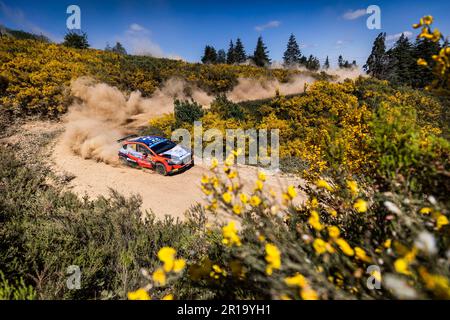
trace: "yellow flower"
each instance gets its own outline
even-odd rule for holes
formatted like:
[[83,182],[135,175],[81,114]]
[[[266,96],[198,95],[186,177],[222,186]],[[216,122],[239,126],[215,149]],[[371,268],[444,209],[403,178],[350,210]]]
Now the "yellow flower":
[[290,185],[287,189],[287,195],[288,195],[290,199],[294,199],[297,195],[297,193],[294,186]]
[[232,166],[234,163],[235,158],[233,154],[231,154],[226,158],[225,163],[225,165],[228,166]]
[[326,246],[326,242],[319,238],[317,239],[315,239],[313,243],[313,247],[315,250],[319,255],[325,253],[327,251]]
[[356,181],[351,180],[347,180],[347,186],[353,195],[359,194],[358,193],[358,186]]
[[213,272],[216,274],[220,274],[224,276],[228,275],[227,274],[227,272],[220,267],[220,266],[216,264],[212,266]]
[[329,228],[328,226],[328,232],[330,237],[333,238],[338,238],[340,234],[340,231],[338,227],[334,226],[330,226]]
[[327,251],[328,252],[332,254],[336,251],[335,250],[333,246],[329,243],[327,242],[325,245],[325,247]]
[[219,163],[217,158],[212,158],[211,163],[211,165],[210,169],[214,169],[218,166],[218,162]]
[[174,298],[172,294],[167,294],[169,295],[165,295],[162,299],[163,300],[174,300]]
[[426,16],[425,16],[421,19],[421,23],[427,25],[431,25],[433,22],[433,17],[430,15]]
[[276,246],[272,244],[268,243],[265,246],[266,255],[265,259],[268,264],[266,269],[266,273],[267,275],[271,275],[273,271],[273,269],[280,269],[281,267],[281,256],[280,252]]
[[311,215],[308,221],[309,223],[315,230],[320,231],[324,228],[320,221],[319,215],[317,211],[313,210],[311,211]]
[[334,209],[327,209],[327,212],[333,217],[337,217],[337,211]]
[[311,208],[317,208],[318,204],[318,202],[317,198],[314,197],[310,202]]
[[227,225],[222,228],[223,238],[222,243],[229,246],[235,245],[239,246],[241,245],[241,241],[237,233],[237,230],[234,221],[230,221]]
[[361,248],[359,247],[355,247],[354,249],[356,257],[362,261],[367,262],[371,262],[371,260],[367,255],[365,251]]
[[233,212],[238,215],[241,214],[242,211],[242,207],[238,204],[234,204],[233,207]]
[[230,202],[231,204],[232,199],[232,195],[228,192],[225,192],[222,197],[225,203],[229,204]]
[[310,288],[306,288],[301,290],[301,298],[304,300],[318,300],[318,297],[317,292]]
[[379,270],[372,270],[370,273],[370,275],[376,279],[377,281],[381,282],[382,278],[381,279],[381,274]]
[[261,180],[257,180],[255,184],[255,191],[260,191],[262,190],[264,185],[262,181]]
[[228,173],[228,177],[229,179],[233,179],[237,177],[237,171],[231,171]]
[[209,177],[207,175],[203,175],[201,181],[202,184],[206,184],[209,183]]
[[320,179],[316,182],[316,186],[319,188],[322,188],[328,190],[328,191],[332,191],[333,189],[330,184],[326,181],[322,179]]
[[345,255],[349,256],[353,256],[354,255],[354,251],[351,247],[344,239],[340,238],[339,238],[335,240],[336,243]]
[[237,157],[238,156],[242,153],[242,148],[238,148],[235,152],[233,149],[232,154]]
[[262,201],[261,200],[258,196],[254,195],[255,196],[252,196],[250,200],[250,204],[254,207],[255,207],[259,206]]
[[184,259],[177,259],[174,261],[173,270],[175,272],[180,272],[185,268],[186,262]]
[[440,214],[437,219],[436,222],[437,229],[439,230],[444,226],[449,224],[449,222],[448,218],[444,215]]
[[158,253],[158,257],[164,264],[164,270],[167,272],[171,271],[173,267],[174,259],[176,252],[176,250],[170,247],[164,247],[160,249]]
[[246,194],[242,193],[239,195],[240,201],[244,204],[246,204],[248,201],[248,196]]
[[262,181],[266,181],[266,175],[263,171],[259,171],[258,174],[258,179]]
[[450,285],[449,280],[447,277],[440,275],[435,274],[431,274],[423,267],[419,268],[419,272],[426,285],[427,288],[435,292],[439,292],[443,299],[449,299],[450,297]]
[[387,249],[389,249],[391,246],[392,241],[391,239],[387,239],[384,243],[383,246]]
[[298,273],[294,276],[285,278],[284,281],[288,286],[297,286],[302,288],[306,286],[307,284],[307,282],[304,276]]
[[133,292],[128,292],[128,294],[127,295],[129,300],[151,300],[151,298],[147,291],[145,289],[141,288]]
[[409,264],[406,258],[398,258],[394,263],[395,270],[399,273],[407,275],[411,275],[411,273],[409,269]]
[[360,213],[363,213],[367,211],[367,202],[362,199],[358,199],[354,204],[353,206],[356,211]]
[[432,208],[426,207],[423,208],[419,210],[421,211],[418,211],[422,214],[426,215],[431,213],[432,212]]
[[428,66],[428,64],[426,60],[422,58],[419,58],[417,61],[417,65],[422,66]]
[[152,277],[154,282],[158,285],[164,286],[166,283],[166,275],[163,269],[162,268],[158,268],[155,272],[154,270]]

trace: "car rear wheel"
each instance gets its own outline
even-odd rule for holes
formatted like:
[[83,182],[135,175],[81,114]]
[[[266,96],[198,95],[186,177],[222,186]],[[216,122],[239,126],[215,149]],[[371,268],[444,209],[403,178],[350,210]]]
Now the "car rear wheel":
[[122,157],[119,157],[120,161],[123,165],[125,165],[129,166],[129,163],[126,158]]
[[155,169],[157,173],[165,176],[166,174],[167,176],[167,171],[164,165],[160,163],[157,163],[155,167]]

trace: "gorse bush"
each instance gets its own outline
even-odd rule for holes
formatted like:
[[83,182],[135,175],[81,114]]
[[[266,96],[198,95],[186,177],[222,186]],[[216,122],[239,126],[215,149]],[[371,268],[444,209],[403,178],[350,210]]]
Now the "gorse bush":
[[[433,197],[415,198],[395,193],[381,193],[363,180],[358,181],[348,178],[335,181],[319,179],[314,184],[300,189],[309,197],[300,205],[293,204],[299,188],[290,185],[280,199],[265,188],[266,175],[260,171],[253,192],[245,193],[233,162],[235,157],[231,154],[223,170],[213,161],[210,174],[202,177],[202,188],[208,202],[206,208],[211,215],[225,217],[227,221],[219,227],[208,222],[199,226],[208,237],[206,251],[187,260],[184,273],[173,278],[175,288],[179,286],[195,288],[199,291],[208,289],[209,298],[248,299],[381,299],[385,298],[404,299],[450,299],[450,277],[448,261],[449,231],[448,209]],[[149,284],[144,288],[132,293],[129,298],[151,298],[141,294],[172,283],[166,281],[165,272],[160,269],[149,269]],[[172,296],[179,299],[187,297],[176,291],[169,291]],[[161,253],[158,258],[166,265],[167,259],[161,258]],[[173,262],[175,250],[168,260]],[[183,260],[182,253],[177,256]]]
[[[445,85],[447,50],[435,57],[438,79],[426,92],[393,85],[386,81],[365,78],[339,83],[317,81],[302,94],[236,104],[219,94],[233,86],[237,77],[267,77],[268,70],[244,66],[207,66],[168,60],[118,55],[92,50],[79,51],[50,44],[4,39],[0,43],[0,75],[3,79],[2,104],[19,112],[63,113],[65,103],[64,84],[76,74],[92,74],[127,92],[138,87],[147,95],[173,74],[218,95],[210,109],[205,111],[196,102],[176,101],[175,113],[151,120],[146,132],[169,135],[179,126],[192,130],[192,121],[201,120],[204,129],[215,128],[225,133],[225,129],[279,129],[283,170],[301,174],[305,179],[305,185],[288,187],[278,196],[266,184],[266,173],[259,170],[253,189],[243,186],[234,158],[243,150],[235,150],[220,168],[217,159],[212,159],[210,171],[200,181],[206,204],[187,209],[185,222],[167,218],[160,220],[141,212],[139,196],[126,198],[111,190],[111,196],[92,200],[81,198],[52,184],[52,172],[36,160],[31,163],[19,160],[6,148],[0,147],[0,259],[0,298],[11,299],[99,298],[122,299],[395,299],[450,299],[450,202],[450,157],[448,107]],[[82,273],[80,290],[70,290],[66,287],[67,267],[78,264]],[[430,29],[431,21],[424,18],[421,22],[423,37],[434,40],[442,36]],[[287,79],[289,72],[282,70],[269,70],[280,80]],[[0,124],[5,128],[9,115]]]
[[[190,250],[200,250],[195,243],[197,239],[191,232],[189,225],[170,218],[156,221],[150,213],[142,222],[143,213],[139,209],[141,202],[139,197],[126,198],[112,191],[110,198],[102,197],[94,201],[79,199],[75,194],[60,191],[46,183],[47,170],[43,168],[31,170],[12,157],[10,152],[1,147],[0,152],[1,157],[0,176],[0,247],[2,254],[0,260],[0,269],[5,275],[0,291],[5,299],[16,298],[63,299],[125,298],[128,291],[137,286],[142,280],[139,272],[141,268],[156,265],[153,256],[161,246],[170,245],[178,248],[186,256]],[[77,290],[68,290],[66,283],[68,277],[67,268],[72,265],[80,266],[81,273],[81,288]],[[13,285],[18,278],[24,281]],[[35,291],[27,289],[31,285]]]
[[138,90],[145,96],[149,96],[169,78],[176,77],[211,94],[217,94],[225,92],[233,88],[237,83],[237,78],[275,78],[282,82],[287,82],[291,75],[300,72],[289,70],[271,70],[249,66],[213,65],[192,64],[181,61],[148,57],[117,54],[113,52],[90,49],[79,49],[32,40],[19,40],[8,37],[0,37],[0,80],[0,103],[10,110],[15,110],[19,116],[25,113],[33,114],[56,115],[63,113],[70,103],[68,88],[71,80],[83,76],[89,76],[127,92]]
[[[374,183],[389,185],[392,179],[401,176],[406,180],[409,188],[416,191],[427,190],[443,197],[450,191],[446,176],[450,170],[449,156],[450,146],[442,133],[449,129],[445,120],[446,106],[441,99],[430,94],[405,87],[392,87],[387,81],[361,78],[354,81],[349,80],[342,83],[334,83],[319,81],[311,85],[304,94],[287,97],[279,95],[272,99],[264,100],[257,104],[236,104],[227,100],[225,96],[218,96],[201,119],[204,130],[212,128],[220,130],[225,135],[226,129],[280,129],[280,153],[282,170],[300,173],[306,178],[313,180],[321,174],[339,174],[343,172],[370,177]],[[150,120],[150,126],[169,135],[182,123],[173,121],[173,116]],[[186,121],[181,125],[192,131],[192,121]]]
[[204,112],[201,105],[192,100],[193,101],[181,100],[174,100],[174,116],[176,120],[177,124],[188,123],[192,124],[203,116]]

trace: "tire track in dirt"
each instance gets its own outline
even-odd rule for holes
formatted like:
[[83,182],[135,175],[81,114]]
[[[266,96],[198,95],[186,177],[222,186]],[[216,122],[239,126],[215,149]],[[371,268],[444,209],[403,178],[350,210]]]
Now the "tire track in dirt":
[[[53,149],[53,160],[55,170],[59,172],[67,172],[73,175],[74,179],[69,182],[70,189],[80,195],[88,195],[90,199],[102,195],[107,196],[111,188],[125,195],[139,194],[142,198],[142,209],[152,211],[158,218],[167,215],[174,217],[183,218],[184,212],[197,203],[204,203],[203,196],[200,187],[200,181],[203,174],[211,174],[207,167],[203,165],[197,165],[184,172],[171,176],[162,176],[150,170],[140,169],[124,166],[113,166],[92,160],[86,160],[72,153],[68,147],[58,139]],[[299,178],[280,175],[269,175],[265,184],[267,188],[271,188],[279,194],[291,184],[298,185],[304,182]],[[251,190],[257,175],[257,167],[242,166],[238,169],[245,190]],[[298,201],[302,201],[304,197],[300,196]]]

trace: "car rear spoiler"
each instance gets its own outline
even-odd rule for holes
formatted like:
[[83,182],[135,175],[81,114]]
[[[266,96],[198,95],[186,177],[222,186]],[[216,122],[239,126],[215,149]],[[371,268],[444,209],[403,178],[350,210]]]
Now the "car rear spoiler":
[[132,135],[128,135],[116,141],[119,143],[124,141],[128,139],[138,137],[138,135],[134,134],[130,134]]

